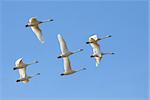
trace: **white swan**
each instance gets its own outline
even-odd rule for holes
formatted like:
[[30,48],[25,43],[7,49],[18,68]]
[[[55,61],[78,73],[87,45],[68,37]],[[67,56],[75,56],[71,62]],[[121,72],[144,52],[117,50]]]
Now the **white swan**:
[[83,70],[86,70],[86,68],[83,68],[79,70],[72,70],[71,65],[69,58],[69,56],[78,52],[80,52],[84,50],[82,49],[77,50],[79,51],[74,52],[70,52],[67,47],[66,43],[62,36],[59,34],[58,33],[58,37],[57,35],[59,42],[61,51],[61,55],[58,57],[56,58],[63,58],[64,64],[64,71],[61,75],[61,76],[65,75],[69,75]]
[[93,55],[92,53],[91,57],[94,57],[96,61],[96,66],[98,66],[100,62],[103,57],[103,55],[110,54],[115,54],[110,52],[111,53],[102,53],[100,49],[100,44],[99,46],[98,41],[103,39],[111,37],[112,36],[108,35],[103,38],[98,38],[97,35],[93,35],[89,37],[89,41],[85,43],[92,45],[91,46],[93,49]]
[[16,67],[15,66],[14,70],[18,69],[19,71],[20,79],[16,80],[16,82],[19,82],[28,83],[30,78],[31,78],[37,75],[40,75],[40,73],[38,73],[33,76],[27,76],[26,71],[26,67],[34,63],[39,63],[36,61],[30,64],[26,64],[23,62],[23,58],[19,58],[15,63]]
[[43,37],[41,29],[39,28],[39,24],[47,22],[53,21],[53,19],[49,19],[44,21],[38,21],[35,17],[31,17],[33,18],[30,18],[28,24],[27,23],[26,27],[31,27],[32,30],[40,41],[42,43],[44,43],[44,37]]

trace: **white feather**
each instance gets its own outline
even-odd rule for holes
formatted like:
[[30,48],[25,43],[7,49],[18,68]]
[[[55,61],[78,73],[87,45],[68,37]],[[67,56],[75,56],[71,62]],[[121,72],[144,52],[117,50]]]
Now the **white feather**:
[[66,54],[68,51],[68,49],[65,41],[63,37],[59,34],[58,34],[57,38],[58,38],[60,46],[60,47],[62,54]]
[[32,30],[40,41],[42,43],[44,43],[44,38],[41,30],[37,24],[36,26],[32,26],[31,28]]
[[70,72],[72,72],[71,64],[69,58],[70,57],[65,57],[63,58],[64,62],[64,71],[65,73]]

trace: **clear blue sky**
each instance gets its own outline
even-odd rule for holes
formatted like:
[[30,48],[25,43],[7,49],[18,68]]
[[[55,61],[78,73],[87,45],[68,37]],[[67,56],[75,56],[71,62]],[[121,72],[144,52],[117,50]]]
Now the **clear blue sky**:
[[[42,2],[27,1],[29,2],[8,1],[2,3],[2,15],[1,30],[2,28],[1,37],[1,78],[1,96],[2,100],[101,100],[148,100],[148,3],[139,1],[129,1],[123,2],[119,1],[79,2],[58,1],[56,2],[48,1],[43,2]],[[78,69],[84,67],[88,69],[70,76],[62,77],[60,75],[63,71],[63,62],[60,58],[58,61],[57,57],[60,53],[59,44],[57,38],[57,34],[62,34],[67,43],[70,50],[74,51],[80,48],[84,48],[84,52],[71,56],[71,62],[74,69]],[[98,34],[99,36],[112,35],[112,38],[107,39],[100,42],[102,46],[102,51],[107,52],[111,51],[116,53],[114,56],[105,56],[98,68],[96,68],[94,59],[91,59],[92,50],[90,46],[85,44],[91,34]],[[15,64],[15,60],[20,57],[23,57],[25,62],[28,63],[33,60],[38,60],[39,64],[32,65],[27,71],[28,75],[32,75],[40,71],[41,75],[32,79],[28,84],[16,83],[15,81],[19,78],[18,71],[13,71],[12,69]],[[29,18],[35,16],[41,21],[48,18],[53,18],[55,22],[47,23],[41,25],[45,39],[45,44],[40,43],[30,28],[25,28],[25,24],[27,23]]]

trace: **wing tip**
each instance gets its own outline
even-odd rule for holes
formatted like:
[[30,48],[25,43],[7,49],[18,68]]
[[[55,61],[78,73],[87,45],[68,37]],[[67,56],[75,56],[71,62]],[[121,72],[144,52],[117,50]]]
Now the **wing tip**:
[[61,34],[57,34],[58,39],[60,36],[61,38]]

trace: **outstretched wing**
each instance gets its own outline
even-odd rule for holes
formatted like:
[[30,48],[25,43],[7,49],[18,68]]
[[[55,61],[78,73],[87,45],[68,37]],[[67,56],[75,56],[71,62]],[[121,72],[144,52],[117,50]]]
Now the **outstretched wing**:
[[42,43],[44,43],[44,38],[42,34],[42,32],[38,25],[33,26],[31,28],[32,30],[40,41]]
[[62,54],[64,54],[68,52],[68,49],[65,41],[63,37],[62,37],[59,33],[57,37],[60,45],[60,47]]
[[21,62],[22,62],[22,59],[24,58],[20,58],[16,60],[15,65],[17,67],[19,67]]
[[70,57],[65,57],[63,58],[64,62],[64,71],[67,72],[71,72],[72,71],[71,64],[69,58]]

